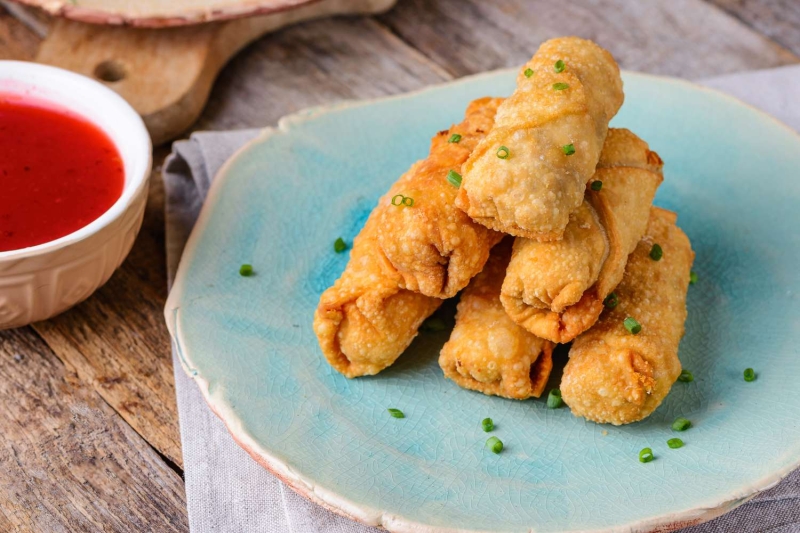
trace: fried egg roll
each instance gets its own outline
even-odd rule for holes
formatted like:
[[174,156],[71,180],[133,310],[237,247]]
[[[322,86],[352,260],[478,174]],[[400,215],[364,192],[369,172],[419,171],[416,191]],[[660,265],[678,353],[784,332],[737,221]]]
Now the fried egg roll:
[[516,91],[498,108],[494,128],[476,148],[464,166],[463,180],[456,204],[482,225],[512,235],[545,241],[561,239],[569,220],[569,216],[582,204],[586,184],[594,173],[607,132],[609,120],[616,114],[623,101],[622,81],[618,67],[610,53],[592,42],[575,37],[547,40],[518,74]]
[[542,395],[552,368],[552,343],[534,336],[513,322],[506,314],[499,300],[500,290],[511,252],[511,240],[507,239],[494,249],[483,271],[475,277],[463,292],[457,308],[456,323],[449,340],[443,347],[440,354],[439,363],[446,377],[454,381],[461,387],[493,395],[519,400]]
[[[482,98],[472,102],[467,108],[464,121],[448,130],[441,131],[432,139],[430,153],[426,159],[418,162],[396,182],[377,208],[380,213],[380,228],[378,232],[378,241],[383,252],[401,276],[404,288],[439,298],[450,298],[466,286],[471,278],[481,271],[489,255],[490,249],[502,238],[501,234],[472,221],[467,214],[454,206],[458,191],[457,178],[453,175],[450,180],[456,180],[455,184],[448,181],[448,172],[455,171],[460,177],[461,167],[477,144],[492,129],[500,98]],[[397,197],[413,198],[413,205],[403,205]]]
[[517,237],[514,243],[513,253],[502,289],[501,300],[510,317],[535,335],[559,343],[569,342],[596,322],[603,308],[603,302],[622,279],[628,258],[645,232],[654,195],[663,178],[661,159],[641,140],[627,129],[610,129],[592,183],[597,185],[587,187],[584,202],[571,217],[561,241],[543,242]]
[[374,211],[354,241],[349,261],[342,276],[322,294],[314,319],[314,328],[322,351],[328,361],[337,371],[350,378],[376,374],[392,364],[414,339],[422,322],[438,308],[443,301],[401,288],[402,279],[380,250],[377,241],[379,219]]
[[[681,372],[678,350],[687,314],[686,297],[694,254],[687,236],[675,225],[677,214],[653,207],[646,234],[629,259],[623,280],[615,290],[619,302],[616,307],[605,311],[598,322],[574,341],[561,382],[562,397],[574,414],[595,422],[619,425],[642,420],[653,412],[666,396]],[[640,333],[634,334],[625,327],[625,321],[630,316],[641,325]],[[654,244],[659,244],[663,253],[657,261],[651,254]]]

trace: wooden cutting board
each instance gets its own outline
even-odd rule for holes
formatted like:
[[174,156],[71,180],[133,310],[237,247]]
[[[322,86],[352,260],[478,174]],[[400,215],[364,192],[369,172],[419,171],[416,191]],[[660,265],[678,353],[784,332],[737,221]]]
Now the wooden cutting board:
[[199,116],[206,102],[214,80],[227,61],[248,43],[267,33],[293,23],[338,14],[360,14],[381,12],[389,9],[397,0],[314,0],[283,10],[266,14],[194,25],[175,26],[157,29],[126,26],[91,24],[60,18],[53,21],[36,57],[36,61],[71,70],[99,80],[125,98],[142,116],[156,145],[173,139],[190,127]]

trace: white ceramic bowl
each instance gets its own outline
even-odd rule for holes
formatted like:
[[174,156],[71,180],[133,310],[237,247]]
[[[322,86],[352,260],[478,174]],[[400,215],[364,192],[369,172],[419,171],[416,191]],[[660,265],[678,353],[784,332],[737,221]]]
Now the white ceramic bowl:
[[110,209],[93,222],[73,233],[48,243],[17,250],[0,252],[0,329],[18,327],[51,317],[84,300],[108,280],[129,252],[141,226],[146,203],[151,164],[151,140],[139,115],[116,93],[92,79],[62,69],[26,62],[0,61],[0,93],[21,94],[48,101],[79,114],[92,122],[108,134],[118,149],[124,164],[125,181],[122,195]]

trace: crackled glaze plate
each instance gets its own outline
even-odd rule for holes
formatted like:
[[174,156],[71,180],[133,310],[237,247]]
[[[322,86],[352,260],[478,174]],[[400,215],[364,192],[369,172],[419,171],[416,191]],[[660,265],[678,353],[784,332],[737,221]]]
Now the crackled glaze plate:
[[[699,282],[689,288],[687,325],[679,356],[696,380],[677,384],[663,404],[647,421],[623,427],[601,426],[573,417],[568,409],[548,410],[543,400],[516,402],[465,391],[443,378],[436,358],[448,332],[421,334],[394,366],[375,377],[348,380],[331,369],[321,355],[311,325],[318,297],[344,270],[348,254],[334,254],[332,245],[337,236],[351,242],[380,195],[417,159],[426,156],[430,136],[460,119],[468,100],[485,95],[507,95],[513,90],[514,72],[505,71],[470,78],[405,96],[310,111],[286,119],[241,150],[220,172],[187,248],[165,314],[185,368],[236,439],[257,460],[307,497],[349,517],[394,531],[468,532],[660,531],[713,518],[780,480],[800,463],[800,233],[800,139],[785,126],[731,98],[681,81],[629,73],[625,75],[626,102],[612,125],[629,128],[648,141],[666,162],[665,179],[655,203],[679,212],[679,224],[692,239]],[[486,451],[480,421],[491,416],[506,449],[499,456]],[[687,445],[675,451],[666,446],[676,416],[691,418],[694,427],[680,435]],[[644,465],[638,461],[638,451],[651,446],[657,459]],[[241,263],[253,263],[257,276],[244,278],[237,272]],[[756,369],[758,380],[746,384],[741,375],[747,366]],[[387,407],[403,409],[407,418],[398,421],[387,414]]]

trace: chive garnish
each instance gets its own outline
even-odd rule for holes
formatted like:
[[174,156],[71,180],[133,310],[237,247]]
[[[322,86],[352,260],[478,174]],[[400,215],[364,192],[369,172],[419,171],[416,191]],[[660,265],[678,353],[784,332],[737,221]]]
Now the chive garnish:
[[684,444],[684,442],[679,438],[672,438],[667,441],[667,445],[672,449],[676,449],[681,448]]
[[395,206],[405,206],[410,207],[414,205],[414,199],[410,197],[405,197],[402,193],[394,196],[391,200],[391,204]]
[[632,317],[625,318],[623,323],[625,328],[629,332],[634,335],[640,333],[642,326],[637,320]]
[[693,380],[693,374],[688,370],[683,369],[678,377],[678,381],[685,382],[685,383],[692,382]]
[[434,316],[429,318],[424,322],[420,328],[422,331],[429,332],[438,332],[443,331],[448,328],[445,322],[441,317]]
[[536,72],[531,69],[532,68],[527,68],[524,72],[524,74],[526,78],[530,78]]
[[565,64],[563,60],[559,60],[555,62],[554,67],[555,72],[559,73],[563,72],[565,68]]
[[455,133],[451,135],[452,136],[448,139],[448,143],[459,143],[462,138],[462,135]]
[[755,380],[756,379],[756,375],[753,369],[752,368],[748,368],[744,370],[743,376],[745,381],[747,382],[751,382]]
[[609,309],[614,309],[618,305],[619,301],[616,293],[612,292],[607,296],[603,302],[604,306]]
[[678,417],[672,424],[671,428],[675,431],[684,431],[691,427],[691,422],[687,419],[683,417]]
[[560,82],[553,84],[553,86],[552,86],[554,90],[559,91],[565,90],[569,88],[569,86],[567,83]]
[[501,159],[508,159],[510,155],[510,153],[509,149],[505,146],[500,146],[497,151],[497,157]]
[[647,463],[653,460],[654,456],[651,448],[647,447],[642,449],[639,453],[639,461],[642,463]]
[[561,407],[563,403],[562,397],[560,389],[553,389],[548,393],[547,404],[548,408],[555,409]]
[[336,253],[340,253],[346,250],[347,249],[347,245],[344,240],[340,237],[335,240],[335,241],[333,246]]
[[401,410],[393,408],[386,409],[392,417],[400,419],[405,418],[404,414]]
[[691,271],[690,274],[690,284],[696,284],[698,281],[698,275],[693,271]]
[[603,182],[599,180],[596,180],[591,183],[590,188],[594,191],[596,192],[601,190],[603,185]]
[[492,419],[490,418],[486,418],[482,420],[481,425],[484,432],[491,432],[494,428],[494,424]]
[[446,178],[449,183],[458,189],[461,185],[462,181],[462,177],[459,173],[454,170],[450,170],[448,173]]
[[571,143],[566,145],[562,146],[562,150],[565,155],[569,156],[574,154],[575,152],[575,148],[573,143]]
[[663,251],[660,245],[656,243],[652,247],[649,255],[654,261],[658,261],[662,258],[663,254]]
[[252,265],[248,264],[242,264],[239,270],[239,274],[244,277],[248,277],[253,275],[254,271]]
[[495,454],[499,454],[503,449],[503,445],[502,441],[498,438],[492,435],[486,442],[486,447]]

